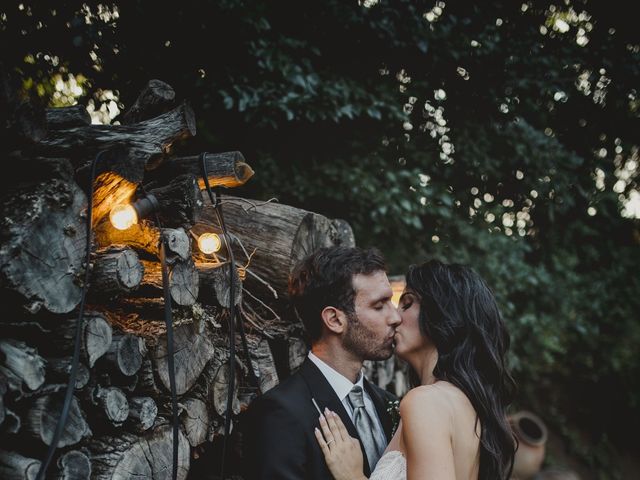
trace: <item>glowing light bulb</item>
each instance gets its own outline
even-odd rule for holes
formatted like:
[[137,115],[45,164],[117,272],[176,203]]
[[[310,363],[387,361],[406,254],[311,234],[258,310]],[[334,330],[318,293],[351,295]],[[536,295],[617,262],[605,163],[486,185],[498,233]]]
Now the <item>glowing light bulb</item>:
[[205,233],[200,235],[198,239],[198,246],[201,251],[205,254],[211,254],[216,252],[220,250],[221,246],[221,240],[218,234],[214,233]]
[[110,220],[112,224],[116,229],[123,230],[127,229],[133,225],[138,223],[138,217],[137,213],[135,209],[132,205],[128,204],[126,205],[118,205],[113,208],[110,213]]

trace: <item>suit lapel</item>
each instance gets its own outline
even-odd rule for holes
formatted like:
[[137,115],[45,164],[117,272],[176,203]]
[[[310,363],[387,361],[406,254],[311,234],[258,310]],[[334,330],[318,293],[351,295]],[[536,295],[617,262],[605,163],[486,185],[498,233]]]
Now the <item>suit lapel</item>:
[[344,406],[327,380],[320,370],[307,358],[299,370],[301,375],[305,380],[313,398],[314,398],[322,411],[326,407],[338,414],[342,420],[350,435],[355,438],[359,439],[358,434]]
[[[367,477],[371,474],[368,464],[366,453],[354,424],[344,406],[323,374],[308,357],[298,371],[306,383],[311,393],[311,397],[316,400],[319,407],[323,412],[326,407],[339,415],[347,430],[350,436],[357,439],[360,443],[364,459],[363,465],[364,469],[364,473]],[[314,412],[316,410],[312,405]]]
[[385,401],[377,390],[365,378],[364,381],[365,389],[369,394],[376,409],[379,418],[382,424],[383,429],[388,443],[391,439],[392,429],[392,419],[386,409]]

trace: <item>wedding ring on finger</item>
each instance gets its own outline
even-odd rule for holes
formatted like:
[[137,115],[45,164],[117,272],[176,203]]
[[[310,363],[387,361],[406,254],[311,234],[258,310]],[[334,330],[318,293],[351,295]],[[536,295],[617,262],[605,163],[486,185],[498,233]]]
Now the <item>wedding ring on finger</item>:
[[332,439],[327,442],[326,443],[327,446],[329,446],[329,444],[330,444],[335,440],[333,439]]

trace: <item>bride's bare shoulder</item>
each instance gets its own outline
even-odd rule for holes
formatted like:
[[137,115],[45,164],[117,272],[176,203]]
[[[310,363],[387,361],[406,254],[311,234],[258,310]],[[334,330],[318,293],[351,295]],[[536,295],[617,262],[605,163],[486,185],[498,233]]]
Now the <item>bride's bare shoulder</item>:
[[435,384],[419,386],[412,389],[404,396],[400,404],[400,413],[403,418],[418,416],[423,416],[425,413],[431,416],[440,417],[451,413],[451,397],[452,393],[449,387],[455,388],[451,384],[441,385],[442,381]]
[[404,412],[410,415],[415,410],[423,410],[427,407],[434,415],[451,414],[456,409],[466,409],[471,406],[469,401],[465,394],[457,387],[450,383],[445,381],[439,381],[433,384],[419,386],[410,390],[403,398],[400,404],[400,413]]

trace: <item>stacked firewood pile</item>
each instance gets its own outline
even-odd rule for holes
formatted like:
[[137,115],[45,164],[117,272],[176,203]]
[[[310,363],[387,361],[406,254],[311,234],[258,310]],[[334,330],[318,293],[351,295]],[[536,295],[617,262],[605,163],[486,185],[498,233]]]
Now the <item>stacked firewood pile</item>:
[[[0,479],[34,478],[52,440],[68,382],[83,287],[87,292],[81,337],[81,355],[69,415],[46,478],[77,479],[171,478],[172,465],[172,437],[167,336],[164,320],[165,303],[159,245],[164,240],[174,325],[175,378],[180,413],[178,478],[187,478],[191,463],[205,445],[224,433],[229,375],[237,376],[232,415],[237,415],[257,393],[246,380],[249,360],[258,375],[261,389],[266,391],[301,363],[307,353],[299,323],[285,310],[287,277],[296,261],[321,246],[355,243],[347,223],[271,201],[259,201],[225,195],[220,200],[237,267],[232,273],[224,246],[216,255],[199,252],[196,241],[203,232],[222,234],[214,209],[204,192],[200,155],[176,155],[196,132],[194,114],[187,103],[177,103],[172,87],[152,79],[117,126],[91,125],[85,107],[39,109],[20,100],[9,78],[2,79],[0,128],[4,128],[6,169],[1,180],[0,288],[3,313],[0,319]],[[230,188],[244,184],[254,173],[239,151],[205,155],[209,185]],[[109,218],[113,207],[151,196],[157,200],[157,211],[124,230],[115,229]],[[238,341],[238,362],[229,368],[228,324],[231,302],[235,304],[247,332],[251,359],[244,358]],[[92,204],[91,260],[85,265],[86,222],[89,200]],[[235,298],[230,298],[230,277],[235,283]],[[89,285],[83,284],[86,267],[90,270]]]

